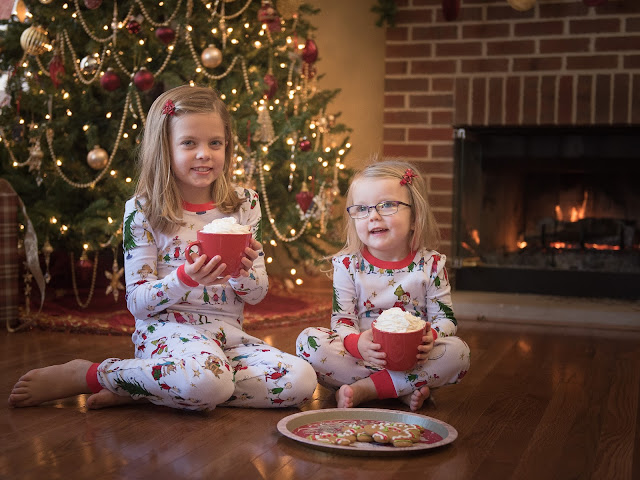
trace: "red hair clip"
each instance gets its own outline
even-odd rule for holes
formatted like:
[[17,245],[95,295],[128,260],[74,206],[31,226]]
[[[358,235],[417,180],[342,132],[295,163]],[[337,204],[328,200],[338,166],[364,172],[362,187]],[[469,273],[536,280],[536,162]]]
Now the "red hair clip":
[[417,177],[417,174],[414,173],[412,169],[408,168],[405,172],[400,182],[401,185],[412,184],[412,178]]
[[164,114],[172,116],[175,114],[175,105],[171,99],[170,99],[168,100],[167,100],[162,109],[162,114]]

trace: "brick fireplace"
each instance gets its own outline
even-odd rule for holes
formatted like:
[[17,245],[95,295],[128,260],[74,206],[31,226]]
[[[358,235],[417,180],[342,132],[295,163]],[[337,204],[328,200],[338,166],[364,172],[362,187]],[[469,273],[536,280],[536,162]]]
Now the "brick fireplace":
[[640,137],[640,2],[633,0],[610,0],[599,7],[588,7],[580,0],[538,0],[533,8],[525,12],[517,11],[504,0],[462,0],[457,18],[447,22],[442,15],[442,0],[399,0],[395,27],[387,27],[385,60],[384,152],[386,156],[401,156],[417,164],[428,178],[430,200],[443,233],[442,251],[456,260],[460,239],[457,231],[459,212],[456,205],[456,132],[476,129],[497,128],[517,132],[518,128],[528,129],[617,128]]

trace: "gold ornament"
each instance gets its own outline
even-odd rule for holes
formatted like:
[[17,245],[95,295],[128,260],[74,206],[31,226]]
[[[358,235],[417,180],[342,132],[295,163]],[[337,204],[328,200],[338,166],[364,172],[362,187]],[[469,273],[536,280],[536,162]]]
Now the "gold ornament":
[[95,145],[91,151],[87,155],[87,162],[92,169],[98,170],[102,169],[107,165],[109,158],[108,153],[98,145]]
[[36,139],[33,145],[29,151],[29,157],[27,163],[29,166],[29,172],[35,171],[39,172],[44,155],[40,145],[40,140]]
[[532,9],[536,2],[536,0],[508,0],[509,5],[514,9],[518,11],[526,11]]
[[210,45],[204,49],[201,55],[201,60],[203,65],[208,68],[214,68],[218,66],[222,63],[222,53],[219,49],[212,45]]
[[114,301],[118,302],[117,301],[119,296],[119,290],[124,290],[124,285],[120,282],[120,278],[124,272],[124,268],[118,268],[118,264],[115,256],[112,266],[112,272],[105,271],[106,278],[110,280],[110,284],[106,287],[105,295],[112,293],[114,297]]
[[47,41],[48,39],[46,30],[41,27],[36,25],[32,25],[23,31],[20,38],[20,42],[21,46],[27,54],[35,56],[42,54],[47,50]]
[[41,4],[46,5],[51,4],[53,0],[39,0]]

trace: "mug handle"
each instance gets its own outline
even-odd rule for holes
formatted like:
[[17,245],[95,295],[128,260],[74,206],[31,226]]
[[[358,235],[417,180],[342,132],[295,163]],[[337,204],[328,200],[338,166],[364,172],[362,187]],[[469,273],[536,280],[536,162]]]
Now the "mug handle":
[[201,243],[198,239],[197,241],[191,242],[188,244],[186,249],[185,250],[185,257],[188,262],[188,263],[193,264],[194,262],[190,254],[191,254],[191,250],[193,247],[197,247],[197,252],[199,256],[200,254],[200,249]]

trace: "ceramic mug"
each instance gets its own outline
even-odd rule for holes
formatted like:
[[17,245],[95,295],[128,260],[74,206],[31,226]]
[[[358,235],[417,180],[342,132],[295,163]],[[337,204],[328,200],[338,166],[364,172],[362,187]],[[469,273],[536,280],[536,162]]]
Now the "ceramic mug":
[[231,275],[232,277],[238,276],[242,267],[241,259],[245,256],[244,251],[246,247],[250,246],[252,238],[252,233],[240,234],[218,233],[209,233],[197,231],[197,240],[188,244],[185,253],[186,260],[190,263],[194,263],[191,257],[191,250],[196,249],[198,255],[206,254],[209,260],[218,254],[221,258],[221,263],[225,263],[226,267],[221,276]]
[[389,332],[378,330],[375,326],[375,320],[372,325],[372,330],[373,342],[381,345],[381,351],[386,353],[386,369],[397,371],[405,371],[414,367],[418,360],[416,356],[419,354],[418,346],[422,344],[422,338],[425,334],[425,328],[407,332]]

